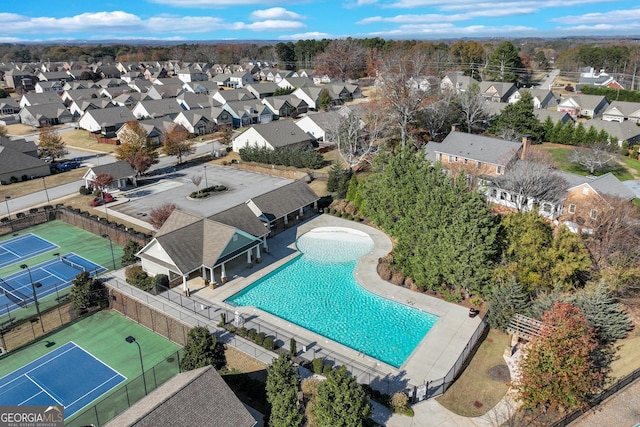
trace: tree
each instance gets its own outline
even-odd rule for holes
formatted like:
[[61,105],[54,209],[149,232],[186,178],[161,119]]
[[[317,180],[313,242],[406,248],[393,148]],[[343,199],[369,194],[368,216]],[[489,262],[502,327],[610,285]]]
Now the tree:
[[379,124],[375,124],[375,129],[370,133],[367,132],[366,125],[362,118],[351,112],[345,116],[341,116],[329,126],[327,138],[336,144],[337,150],[341,158],[347,167],[350,173],[356,167],[369,160],[371,156],[377,152],[376,138]]
[[341,165],[337,164],[332,165],[328,172],[327,191],[331,192],[335,192],[337,198],[341,199],[345,197],[348,189],[348,184],[350,179],[350,175],[349,170],[345,169]]
[[498,135],[506,130],[512,130],[518,139],[521,139],[523,135],[529,135],[533,141],[541,142],[543,138],[543,128],[537,117],[533,114],[534,108],[533,98],[531,94],[528,90],[522,90],[520,99],[514,104],[507,105],[492,123],[490,130]]
[[119,160],[125,160],[140,174],[144,173],[151,165],[157,162],[158,154],[154,147],[147,143],[148,132],[141,126],[137,120],[133,120],[126,123],[123,130],[120,134],[120,144],[116,149],[116,158]]
[[195,153],[195,147],[192,139],[189,138],[189,133],[183,126],[174,126],[166,135],[163,144],[163,152],[169,156],[176,156],[179,165],[182,161],[182,157]]
[[126,266],[134,264],[138,262],[136,255],[143,247],[137,242],[133,240],[128,240],[126,244],[123,249],[123,255],[121,259],[121,265]]
[[538,204],[545,203],[550,203],[555,207],[562,200],[565,195],[568,184],[562,176],[553,172],[550,166],[536,159],[530,160],[519,160],[503,174],[493,179],[493,184],[498,188],[506,191],[514,197],[517,210],[521,212],[529,209],[529,204],[534,203]]
[[8,135],[8,128],[4,125],[0,125],[0,137],[7,137]]
[[526,73],[525,67],[519,55],[516,47],[509,41],[503,41],[490,56],[484,71],[483,79],[491,81],[508,82],[515,82],[522,80],[521,76]]
[[480,78],[478,71],[479,66],[484,63],[486,53],[484,47],[479,43],[475,41],[465,41],[461,40],[454,43],[451,47],[451,56],[454,62],[458,64],[459,69],[465,72],[466,75],[470,75],[473,77]]
[[220,127],[220,129],[222,142],[226,145],[227,145],[231,144],[233,137],[233,130],[232,126],[224,125]]
[[74,310],[79,314],[86,311],[89,308],[96,305],[108,297],[105,293],[105,288],[99,281],[91,277],[89,272],[84,271],[78,274],[72,281],[72,285],[70,293],[70,297]]
[[454,100],[458,115],[467,132],[471,133],[481,128],[488,117],[488,114],[486,110],[486,100],[481,96],[479,85],[474,83],[469,86],[465,92],[458,94]]
[[618,154],[613,145],[608,143],[595,143],[588,147],[585,146],[573,149],[569,155],[569,162],[582,166],[592,175],[599,171],[610,167],[614,165],[617,158]]
[[506,332],[510,322],[515,314],[528,315],[531,300],[529,295],[513,276],[511,279],[504,282],[493,287],[488,298],[489,307],[488,316],[488,320],[491,327]]
[[276,427],[294,427],[303,425],[303,419],[298,400],[298,390],[300,382],[299,372],[287,354],[281,353],[267,368],[266,392],[267,396],[267,400],[270,406],[269,426]]
[[328,90],[324,88],[320,91],[318,98],[318,108],[322,109],[327,110],[331,107],[332,99],[330,94]]
[[425,129],[431,140],[441,141],[451,128],[452,124],[459,119],[455,117],[456,113],[453,102],[453,95],[451,91],[444,91],[429,98],[422,109],[421,108],[416,117],[417,126]]
[[539,332],[540,336],[532,341],[529,346],[524,348],[524,356],[520,363],[521,376],[516,383],[518,398],[522,402],[525,409],[558,409],[562,411],[569,411],[584,406],[590,397],[600,389],[605,378],[604,373],[596,365],[593,359],[594,352],[598,349],[598,343],[593,330],[588,327],[586,317],[577,307],[565,302],[559,302],[543,315],[542,325]]
[[107,173],[103,172],[96,175],[93,181],[93,186],[101,192],[101,193],[105,193],[108,188],[109,188],[113,181],[113,177]]
[[186,371],[212,365],[217,370],[221,369],[226,365],[226,361],[223,344],[218,341],[217,337],[213,334],[205,327],[194,327],[189,332],[187,336],[187,342],[184,348],[184,354],[181,363],[181,370]]
[[575,296],[573,302],[584,314],[587,320],[589,326],[594,332],[597,339],[601,346],[613,344],[615,341],[626,338],[629,333],[633,328],[633,325],[625,310],[617,301],[607,289],[604,283],[602,282],[590,289],[586,289]]
[[40,131],[38,144],[39,146],[38,152],[41,157],[49,158],[53,161],[58,158],[60,158],[67,154],[66,145],[58,133],[50,126],[43,126]]
[[150,216],[149,222],[155,229],[160,229],[165,222],[171,214],[177,207],[174,203],[167,203],[155,208],[153,208],[149,216]]
[[201,184],[202,180],[202,176],[197,174],[191,177],[191,182],[196,186],[196,190],[200,193],[199,185]]
[[366,67],[366,50],[364,49],[360,40],[349,37],[345,39],[337,39],[330,41],[324,51],[316,56],[316,73],[321,75],[325,74],[332,78],[338,78],[344,80],[361,77]]
[[282,69],[289,70],[295,69],[295,55],[294,44],[291,42],[284,43],[280,42],[275,45],[275,50],[279,60]]
[[361,427],[363,422],[370,413],[371,409],[364,391],[354,378],[347,371],[345,365],[336,369],[332,369],[326,380],[322,382],[318,385],[315,409],[315,415],[318,427]]

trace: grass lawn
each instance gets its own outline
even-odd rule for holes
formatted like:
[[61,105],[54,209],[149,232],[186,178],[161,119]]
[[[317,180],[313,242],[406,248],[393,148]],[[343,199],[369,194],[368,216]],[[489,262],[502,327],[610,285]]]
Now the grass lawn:
[[636,333],[628,338],[623,340],[618,343],[620,347],[615,355],[619,357],[615,360],[614,360],[611,366],[611,377],[615,379],[619,379],[629,374],[640,367],[640,358],[637,357],[640,355],[640,335]]
[[[5,195],[14,198],[44,190],[44,185],[41,178],[30,180],[7,185],[0,186],[0,199],[4,200]],[[57,186],[69,183],[81,179],[84,174],[87,170],[87,168],[78,168],[66,172],[53,174],[44,178],[47,188],[51,188]]]
[[467,417],[474,417],[483,415],[489,411],[503,398],[507,391],[509,379],[496,381],[495,376],[490,375],[490,370],[499,366],[508,371],[503,355],[504,350],[509,343],[509,336],[496,330],[491,330],[487,337],[477,350],[470,363],[456,381],[443,396],[439,396],[436,400],[446,408],[459,415]]
[[[572,146],[549,143],[545,143],[538,146],[541,150],[548,152],[551,156],[555,167],[566,172],[584,176],[589,175],[588,171],[581,166],[573,164],[568,161],[568,156],[570,152],[574,147]],[[623,156],[618,166],[605,169],[596,172],[595,175],[599,176],[611,172],[621,181],[632,180],[636,176],[640,175],[640,161],[629,159]]]
[[116,147],[115,145],[105,144],[98,143],[94,138],[90,137],[88,131],[80,129],[75,129],[67,132],[59,133],[62,139],[68,147],[72,147],[96,152],[113,153]]

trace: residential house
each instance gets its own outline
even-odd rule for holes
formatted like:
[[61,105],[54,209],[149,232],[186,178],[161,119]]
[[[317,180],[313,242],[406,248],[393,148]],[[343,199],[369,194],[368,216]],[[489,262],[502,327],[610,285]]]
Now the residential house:
[[515,84],[508,82],[501,82],[483,81],[479,83],[480,89],[480,93],[487,101],[494,102],[499,102],[506,103],[514,92],[517,90]]
[[[218,373],[212,365],[184,372],[176,375],[130,407],[105,425],[107,427],[120,427],[124,426],[141,427],[168,425],[175,427],[207,426],[214,427],[224,427],[232,425],[236,427],[253,427],[257,425],[256,420],[238,398]],[[199,408],[196,410],[183,410],[186,408]]]
[[315,140],[321,143],[329,144],[333,142],[327,135],[337,124],[341,120],[341,115],[335,111],[330,111],[326,112],[323,112],[308,114],[294,123]]
[[186,83],[204,81],[208,80],[207,74],[200,69],[197,69],[193,67],[184,67],[177,72],[177,78]]
[[43,177],[51,174],[49,165],[44,161],[33,156],[12,148],[5,142],[0,142],[0,183],[4,185],[13,182],[21,181],[25,179],[30,179],[36,177]]
[[563,125],[570,121],[575,122],[573,118],[567,113],[553,110],[541,109],[534,109],[533,113],[541,123],[544,123],[549,116],[554,124],[560,121]]
[[292,121],[274,121],[269,123],[252,126],[239,135],[234,138],[232,142],[233,151],[237,152],[242,148],[249,146],[265,147],[271,149],[278,147],[292,147],[297,146],[310,148],[314,145],[312,138]]
[[85,111],[92,109],[97,109],[110,108],[115,106],[109,98],[80,98],[76,101],[72,102],[72,104],[68,106],[68,109],[74,118],[81,117]]
[[274,96],[275,92],[280,88],[276,83],[270,82],[263,82],[259,83],[249,84],[245,87],[255,98],[260,99],[272,96]]
[[622,145],[622,143],[626,141],[631,146],[640,143],[640,127],[633,122],[629,121],[618,122],[616,121],[607,121],[599,119],[591,119],[584,122],[585,129],[589,129],[592,125],[598,132],[603,130],[608,133],[612,141],[617,141],[618,145]]
[[200,82],[196,81],[197,82],[191,82],[185,83],[182,85],[183,93],[201,94],[206,95],[209,93],[210,89],[206,85],[202,84],[204,82]]
[[228,102],[237,101],[241,101],[256,100],[253,94],[245,88],[238,88],[240,89],[226,90],[218,90],[212,93],[211,97],[222,105]]
[[273,121],[274,112],[267,106],[261,103],[257,100],[247,100],[245,101],[231,101],[222,105],[222,108],[230,113],[233,118],[233,125],[235,128],[260,123],[264,124]]
[[599,117],[608,106],[608,102],[604,96],[594,95],[574,95],[572,96],[562,98],[557,107],[558,111],[566,112],[573,117],[588,117],[592,118]]
[[100,97],[100,90],[96,88],[84,88],[86,89],[65,90],[62,94],[60,98],[64,104],[68,107],[75,101],[82,99],[96,99]]
[[458,71],[451,73],[447,74],[441,81],[440,86],[441,91],[455,91],[456,93],[460,93],[464,92],[468,89],[470,85],[474,84],[478,84],[478,81],[474,79],[470,76],[466,76],[463,71]]
[[73,116],[60,100],[59,97],[57,103],[42,104],[27,106],[23,107],[18,114],[20,119],[21,123],[33,127],[52,126],[60,124],[69,123],[73,121]]
[[114,65],[103,64],[96,68],[95,73],[99,75],[103,79],[115,79],[120,80],[121,74],[120,70]]
[[40,81],[35,84],[35,92],[40,93],[51,92],[60,93],[64,92],[63,85],[60,81]]
[[132,109],[138,102],[143,101],[150,100],[146,94],[136,92],[131,93],[124,93],[113,98],[111,101],[115,106],[124,106],[130,109]]
[[149,98],[158,100],[162,99],[166,99],[175,98],[185,92],[183,88],[182,84],[154,84],[148,88],[146,93]]
[[185,92],[177,97],[176,100],[182,107],[184,109],[192,109],[209,108],[212,106],[219,106],[223,104],[213,99],[210,95],[204,94],[197,94],[189,92]]
[[273,82],[278,83],[283,79],[293,76],[294,72],[293,70],[288,70],[270,69],[266,74],[266,80],[269,81]]
[[181,112],[183,111],[183,106],[174,98],[169,99],[156,99],[141,101],[139,101],[131,111],[135,117],[139,119],[144,118],[155,118],[165,116],[169,116],[172,120]]
[[99,91],[99,95],[111,99],[113,99],[123,94],[131,93],[131,88],[125,84],[120,86],[100,88]]
[[624,87],[613,77],[608,74],[602,69],[598,72],[595,71],[593,67],[585,67],[581,72],[579,80],[575,90],[580,91],[583,86],[587,86],[606,87],[616,89],[624,89]]
[[152,82],[148,80],[144,80],[136,79],[138,80],[134,80],[128,84],[128,87],[133,90],[140,93],[144,93],[146,94],[149,89],[149,88],[153,86]]
[[128,84],[119,78],[104,78],[94,83],[98,86],[102,88],[109,88],[121,86],[125,86]]
[[12,98],[9,97],[5,98],[0,98],[0,115],[4,116],[7,115],[17,114],[20,110],[20,106],[18,102]]
[[237,71],[230,75],[229,76],[229,80],[227,84],[228,87],[237,88],[242,88],[246,86],[255,82],[255,80],[252,74],[242,71]]
[[34,141],[28,141],[24,138],[16,139],[12,139],[5,137],[0,137],[0,145],[8,148],[17,152],[31,156],[38,159],[38,147]]
[[135,80],[140,79],[144,79],[144,73],[138,70],[134,70],[132,71],[128,71],[122,74],[121,77],[122,81],[126,82],[128,84]]
[[116,135],[116,131],[127,122],[136,119],[132,112],[126,107],[115,107],[113,108],[87,110],[79,120],[77,125],[81,128],[93,133],[100,133],[103,137],[112,138]]
[[280,88],[285,89],[293,89],[310,86],[315,86],[313,80],[305,77],[295,77],[287,77],[282,79],[276,83]]
[[34,85],[38,80],[32,71],[26,70],[21,70],[13,68],[4,73],[4,81],[8,88],[13,89],[18,93],[24,93],[28,91],[34,90]]
[[211,120],[216,124],[218,128],[223,127],[221,126],[233,127],[234,123],[234,116],[225,109],[221,107],[210,107],[208,116],[210,120]]
[[327,90],[331,99],[332,105],[339,105],[341,102],[338,96],[332,91],[325,87],[317,86],[309,86],[296,89],[291,95],[303,100],[307,103],[309,109],[315,110],[319,109],[318,104],[322,90]]
[[509,96],[508,103],[510,104],[514,104],[520,100],[523,91],[527,91],[531,94],[533,101],[534,109],[541,109],[556,108],[558,104],[558,97],[551,91],[547,89],[531,88],[522,88],[515,91]]
[[636,197],[635,193],[622,184],[611,172],[598,177],[589,176],[587,177],[575,176],[565,198],[562,212],[558,218],[558,222],[564,224],[573,232],[584,233],[592,233],[598,222],[604,216],[618,203],[628,203]]
[[[162,145],[167,134],[180,126],[168,117],[166,116],[157,118],[137,121],[139,125],[147,134],[147,138],[146,145],[156,147]],[[117,139],[121,139],[121,135],[128,129],[130,123],[134,122],[127,122],[116,132]]]
[[[180,125],[187,130],[190,134],[195,136],[198,135],[210,134],[216,131],[218,127],[217,123],[210,118],[211,108],[203,108],[199,109],[195,109],[182,111],[174,118],[173,122]],[[231,115],[227,112],[223,110],[228,116],[231,121]]]
[[264,98],[260,101],[275,113],[273,119],[276,120],[280,118],[287,118],[293,116],[297,116],[298,114],[297,110],[293,106],[290,101],[291,98],[302,101],[298,99],[289,95],[282,96],[273,96]]
[[603,113],[601,120],[610,121],[622,122],[627,120],[637,124],[640,123],[640,103],[636,102],[613,101]]
[[449,170],[454,173],[465,171],[469,176],[488,177],[495,177],[504,174],[509,167],[518,159],[524,157],[529,143],[527,139],[522,142],[516,142],[461,132],[454,126],[452,130],[441,143],[430,141],[425,147],[426,157],[434,163],[439,161],[445,170]]
[[36,77],[42,82],[45,81],[52,82],[57,81],[63,85],[66,81],[74,80],[73,76],[72,76],[66,71],[52,71],[48,72],[44,72],[36,73]]
[[92,81],[88,80],[75,80],[71,81],[68,81],[64,83],[63,88],[64,91],[82,89],[95,88],[99,87]]
[[136,185],[136,172],[127,161],[116,161],[118,162],[95,166],[88,169],[83,176],[86,188],[95,188],[94,182],[96,177],[100,174],[105,173],[111,176],[112,182],[108,190],[109,191],[117,190]]
[[25,93],[20,99],[19,104],[21,108],[27,106],[31,106],[45,104],[56,104],[61,102],[61,97],[59,94],[50,92],[51,93]]
[[219,74],[215,74],[217,75],[211,77],[210,81],[214,83],[219,87],[228,87],[230,83],[230,78],[229,74],[221,73]]

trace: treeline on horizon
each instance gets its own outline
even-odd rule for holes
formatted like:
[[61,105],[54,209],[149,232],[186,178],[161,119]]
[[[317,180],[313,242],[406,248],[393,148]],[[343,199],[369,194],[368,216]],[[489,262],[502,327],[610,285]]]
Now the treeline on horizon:
[[[232,42],[208,43],[204,42],[160,45],[150,45],[118,43],[74,44],[16,44],[8,43],[0,44],[0,57],[3,63],[22,62],[43,62],[84,61],[88,63],[121,61],[141,62],[174,60],[188,62],[200,62],[230,64],[251,60],[277,61],[281,69],[315,68],[316,57],[325,52],[330,45],[343,39],[322,39],[284,42]],[[590,66],[598,70],[603,69],[610,73],[633,76],[640,71],[640,47],[631,39],[552,38],[548,39],[528,39],[510,40],[517,49],[524,65],[530,69],[559,68],[564,74],[578,74],[581,68]],[[438,71],[457,65],[463,65],[462,69],[466,71],[485,62],[504,39],[480,39],[476,41],[467,39],[436,41],[410,40],[391,40],[376,38],[348,39],[369,53],[369,62],[373,56],[396,50],[405,51],[418,50],[428,54],[432,61],[439,64]],[[468,50],[474,50],[470,56]]]

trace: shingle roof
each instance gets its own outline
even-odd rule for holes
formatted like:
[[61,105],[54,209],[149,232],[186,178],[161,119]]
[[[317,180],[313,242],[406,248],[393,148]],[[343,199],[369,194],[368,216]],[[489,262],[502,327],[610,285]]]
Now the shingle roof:
[[5,137],[0,137],[0,146],[3,146],[15,151],[22,153],[35,152],[37,151],[37,147],[34,141],[28,141],[24,138],[18,139],[13,140]]
[[266,227],[264,223],[260,221],[247,205],[244,203],[210,216],[209,219],[235,227],[257,237],[261,237],[270,232]]
[[640,110],[640,103],[636,102],[614,101],[608,106],[609,107],[605,110],[604,114],[610,114],[611,112],[610,110],[616,109],[626,117]]
[[254,125],[251,129],[256,132],[269,143],[272,147],[279,147],[310,142],[311,138],[308,134],[301,129],[293,122],[289,120],[277,120],[264,124]]
[[441,153],[445,155],[451,155],[492,164],[501,165],[505,165],[514,158],[522,147],[522,142],[515,142],[472,134],[454,131],[449,133],[441,143],[429,142],[425,149],[428,156],[431,160],[435,160],[435,153]]
[[117,161],[117,162],[101,165],[95,166],[90,169],[92,171],[97,175],[101,173],[106,173],[110,175],[114,180],[118,179],[131,177],[135,175],[135,171],[128,162],[124,161]]
[[606,131],[609,135],[618,139],[619,143],[626,141],[635,142],[640,136],[640,128],[634,123],[628,120],[621,122],[609,121],[598,119],[587,120],[584,125],[587,130],[592,126],[598,131],[602,130]]
[[592,178],[589,184],[598,194],[611,196],[627,200],[631,200],[635,198],[635,193],[628,188],[616,177],[612,173],[608,173],[595,178]]
[[102,127],[126,123],[127,121],[136,120],[136,118],[128,108],[123,106],[115,106],[117,107],[110,108],[91,110],[86,111],[85,114],[88,114]]
[[270,220],[282,217],[287,214],[291,213],[302,207],[310,204],[320,199],[313,190],[302,180],[298,180],[291,183],[254,198],[250,199]]
[[0,170],[6,174],[12,173],[21,174],[21,172],[29,169],[41,167],[46,164],[44,161],[34,157],[4,146],[0,146]]
[[256,425],[256,421],[212,366],[209,366],[178,374],[108,423],[108,427],[122,427],[126,426],[147,427],[167,426],[178,427],[206,426],[213,427],[251,427]]

